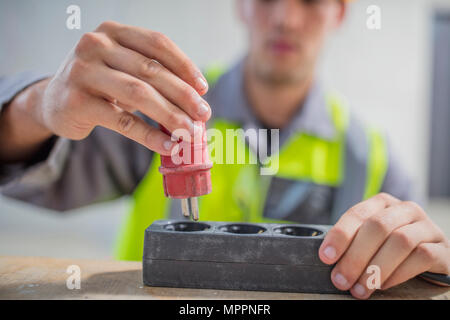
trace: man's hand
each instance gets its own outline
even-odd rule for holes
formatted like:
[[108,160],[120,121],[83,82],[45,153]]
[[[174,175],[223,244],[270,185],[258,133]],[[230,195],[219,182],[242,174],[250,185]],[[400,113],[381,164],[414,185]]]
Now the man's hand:
[[335,286],[341,290],[349,290],[354,297],[366,300],[376,290],[368,288],[367,281],[371,274],[366,272],[367,267],[373,265],[379,267],[381,289],[383,290],[399,284],[426,271],[443,274],[450,274],[450,246],[449,241],[443,233],[430,219],[418,205],[412,202],[403,202],[385,193],[381,193],[350,208],[330,230],[324,240],[319,250],[320,259],[327,264],[336,264],[331,274],[331,278]]
[[[8,107],[2,120],[11,129],[1,134],[2,141],[27,141],[23,132],[17,126],[41,129],[43,138],[53,134],[75,140],[84,139],[97,126],[102,126],[115,131],[161,154],[170,155],[175,144],[168,135],[149,125],[133,112],[139,111],[162,125],[172,132],[178,129],[186,129],[190,134],[182,138],[189,140],[202,129],[194,126],[195,121],[207,121],[211,115],[210,106],[200,97],[208,91],[207,82],[197,67],[173,42],[161,33],[111,22],[104,22],[94,32],[86,33],[67,57],[53,78],[32,87],[41,89],[40,94],[33,94],[32,105],[20,106],[20,101],[31,101],[17,97]],[[20,132],[22,139],[13,139],[11,132]],[[25,114],[33,117],[29,124],[24,124]],[[14,150],[13,146],[9,146],[6,150]]]

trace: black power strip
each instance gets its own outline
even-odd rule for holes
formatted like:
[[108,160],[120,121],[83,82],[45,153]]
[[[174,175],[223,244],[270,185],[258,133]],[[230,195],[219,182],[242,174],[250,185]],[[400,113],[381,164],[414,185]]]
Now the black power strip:
[[143,264],[143,279],[145,285],[153,286],[189,288],[292,292],[319,293],[346,293],[336,289],[329,278],[333,266],[323,265],[318,256],[318,250],[330,226],[291,224],[287,225],[277,224],[259,224],[212,222],[195,222],[168,220],[155,221],[145,232]]

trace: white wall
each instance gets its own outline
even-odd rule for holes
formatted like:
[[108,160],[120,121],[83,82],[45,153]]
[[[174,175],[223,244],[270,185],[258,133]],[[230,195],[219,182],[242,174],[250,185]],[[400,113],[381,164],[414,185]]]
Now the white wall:
[[[395,150],[414,179],[421,192],[425,190],[427,166],[430,74],[431,26],[431,8],[438,5],[450,9],[450,0],[359,0],[352,3],[346,23],[329,44],[323,59],[321,71],[326,82],[340,91],[349,98],[355,112],[362,118],[383,128],[388,132]],[[160,31],[168,35],[198,64],[203,67],[214,61],[230,63],[244,52],[245,44],[245,35],[234,14],[234,0],[173,0],[169,1],[141,0],[98,0],[94,1],[82,0],[21,0],[9,1],[1,0],[0,5],[0,74],[10,74],[23,70],[32,69],[52,73],[83,33],[92,30],[102,21],[111,19]],[[40,223],[33,209],[0,199],[0,232],[13,218],[9,213],[21,211],[25,215],[12,223],[18,227],[24,224],[38,223],[43,229],[47,223]],[[82,11],[82,31],[67,30],[65,26],[66,9],[69,4],[79,4]],[[382,12],[382,30],[372,32],[366,28],[366,8],[372,4],[380,5]],[[91,215],[100,214],[100,210],[95,209],[81,222],[77,220],[77,225],[94,223]],[[0,254],[8,249],[0,246]],[[108,225],[110,233],[117,230]],[[97,228],[103,228],[100,222]]]
[[[70,1],[64,0],[23,0],[7,1],[1,0],[0,5],[0,39],[3,43],[0,47],[0,73],[13,73],[23,69],[34,69],[53,72],[67,53],[71,49],[82,34],[96,28],[102,21],[113,20],[128,24],[147,28],[163,32],[176,42],[193,60],[201,66],[206,63],[217,60],[230,63],[244,47],[244,38],[241,27],[237,24],[234,12],[234,0],[191,0],[187,1],[179,0],[164,1],[148,0],[97,0],[93,1],[85,0]],[[82,30],[69,30],[64,26],[67,17],[66,8],[71,4],[77,4],[81,7],[82,25]]]

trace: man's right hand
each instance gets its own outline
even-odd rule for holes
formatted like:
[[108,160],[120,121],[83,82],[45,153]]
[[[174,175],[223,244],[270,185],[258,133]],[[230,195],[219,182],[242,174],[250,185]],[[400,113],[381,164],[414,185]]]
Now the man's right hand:
[[[210,106],[200,97],[208,91],[208,85],[200,71],[188,57],[169,39],[161,33],[112,22],[104,22],[93,32],[84,34],[78,43],[62,64],[54,77],[39,86],[42,92],[33,95],[33,110],[27,114],[32,114],[37,126],[55,135],[77,140],[87,137],[96,126],[109,128],[161,154],[169,155],[175,144],[170,137],[154,127],[149,125],[133,113],[137,110],[164,126],[171,132],[177,129],[187,129],[192,135],[202,130],[194,127],[194,121],[207,121],[211,115]],[[10,122],[8,127],[14,126],[13,118],[9,117]],[[15,114],[14,110],[9,110],[8,114]],[[8,108],[14,108],[14,101]],[[15,99],[20,102],[20,97]]]

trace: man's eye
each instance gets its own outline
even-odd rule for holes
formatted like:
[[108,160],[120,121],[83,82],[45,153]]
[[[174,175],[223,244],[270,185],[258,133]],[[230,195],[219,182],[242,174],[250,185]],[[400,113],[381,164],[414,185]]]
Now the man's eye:
[[326,1],[324,0],[301,0],[299,1],[307,5],[311,5],[320,4]]
[[[300,3],[306,5],[318,5],[324,3],[329,0],[299,0]],[[279,0],[257,0],[261,3],[264,4],[271,4],[281,1]],[[335,1],[337,0],[333,0],[331,1]]]
[[[304,4],[307,5],[311,5],[320,4],[326,1],[327,0],[299,0],[299,2]],[[280,1],[278,0],[260,0],[258,1],[264,4],[274,3]]]

